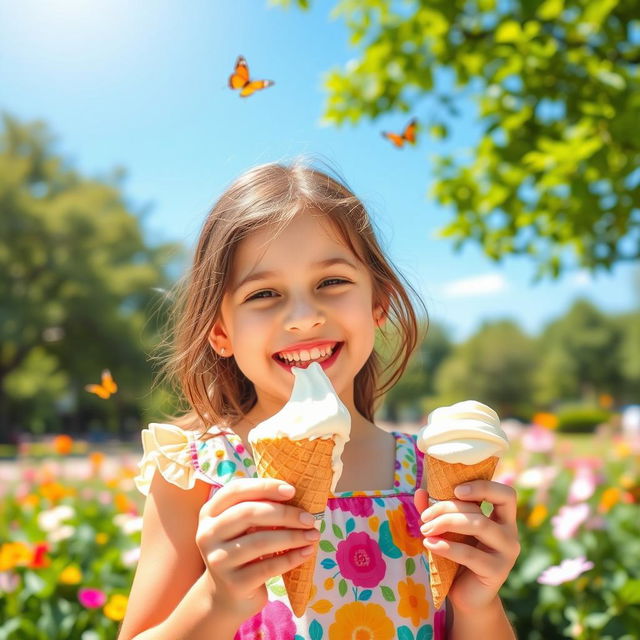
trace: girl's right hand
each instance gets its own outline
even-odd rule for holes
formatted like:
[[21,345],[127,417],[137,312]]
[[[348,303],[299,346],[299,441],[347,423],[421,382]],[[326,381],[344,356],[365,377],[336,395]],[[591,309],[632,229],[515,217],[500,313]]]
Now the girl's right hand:
[[281,480],[244,478],[231,481],[217,492],[200,510],[196,541],[212,581],[213,597],[216,605],[236,614],[243,621],[261,610],[268,603],[265,583],[268,579],[282,574],[307,560],[321,534],[314,528],[314,516],[299,508],[282,503],[293,498],[295,489]]

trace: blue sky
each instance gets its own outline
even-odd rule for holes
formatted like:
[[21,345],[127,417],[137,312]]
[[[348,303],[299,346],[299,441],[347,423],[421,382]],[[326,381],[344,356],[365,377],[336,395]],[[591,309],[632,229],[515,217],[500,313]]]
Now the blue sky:
[[[382,139],[380,130],[401,130],[408,118],[400,114],[337,129],[321,123],[325,95],[322,86],[323,73],[358,55],[349,45],[344,23],[330,18],[330,3],[316,1],[311,12],[269,8],[265,0],[235,0],[231,2],[137,0],[133,3],[119,0],[0,0],[0,109],[24,120],[44,119],[59,139],[58,150],[84,173],[103,176],[119,165],[128,171],[124,190],[135,211],[150,208],[143,222],[151,240],[178,240],[192,247],[207,210],[236,175],[258,163],[290,159],[299,154],[314,154],[333,164],[370,209],[390,257],[423,296],[432,318],[448,325],[455,340],[469,336],[483,320],[510,317],[532,334],[564,311],[578,295],[588,297],[605,311],[627,311],[640,304],[633,286],[633,266],[618,266],[612,274],[593,277],[580,271],[569,274],[560,281],[532,285],[533,265],[525,259],[511,258],[497,266],[472,246],[456,254],[448,241],[436,238],[436,231],[450,219],[448,212],[427,199],[431,179],[430,158],[438,148],[424,135],[415,147],[399,151]],[[276,85],[246,100],[227,88],[227,79],[238,54],[247,57],[253,77],[273,79]],[[478,135],[468,107],[447,148],[462,150]],[[412,115],[423,116],[428,104]]]

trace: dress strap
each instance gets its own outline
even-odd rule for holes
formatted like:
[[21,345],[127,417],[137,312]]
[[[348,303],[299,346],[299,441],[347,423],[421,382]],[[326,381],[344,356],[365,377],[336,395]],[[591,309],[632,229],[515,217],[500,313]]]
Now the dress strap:
[[393,434],[396,440],[396,457],[395,466],[394,485],[397,491],[411,492],[412,493],[421,486],[424,466],[423,459],[423,455],[417,448],[417,435],[395,432],[394,430]]

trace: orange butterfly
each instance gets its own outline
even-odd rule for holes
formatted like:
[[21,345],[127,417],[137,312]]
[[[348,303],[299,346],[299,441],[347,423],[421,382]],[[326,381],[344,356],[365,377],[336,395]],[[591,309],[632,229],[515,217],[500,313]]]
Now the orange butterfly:
[[417,119],[413,118],[408,124],[402,134],[398,134],[390,132],[382,132],[382,136],[389,140],[398,148],[403,147],[405,142],[413,145],[416,141]]
[[85,390],[98,396],[103,399],[106,399],[117,392],[118,387],[111,374],[107,368],[102,371],[101,384],[90,384],[85,386]]
[[235,90],[240,89],[240,97],[247,97],[258,91],[276,84],[270,80],[250,80],[249,73],[249,69],[246,61],[243,56],[238,56],[233,74],[229,76],[229,87]]

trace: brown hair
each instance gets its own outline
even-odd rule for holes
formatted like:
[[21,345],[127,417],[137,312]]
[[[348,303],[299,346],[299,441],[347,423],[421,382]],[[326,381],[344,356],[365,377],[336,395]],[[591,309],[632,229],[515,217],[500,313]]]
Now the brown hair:
[[[220,197],[205,220],[190,270],[177,285],[176,301],[166,329],[168,336],[161,345],[169,353],[159,358],[163,365],[163,376],[187,403],[186,413],[168,419],[179,426],[205,431],[210,425],[231,426],[252,408],[257,399],[254,387],[237,366],[233,357],[223,358],[217,355],[208,342],[209,333],[220,312],[223,296],[228,284],[235,251],[242,239],[256,229],[272,226],[276,233],[290,222],[295,215],[306,209],[319,210],[327,216],[355,256],[369,269],[373,283],[374,304],[381,304],[387,313],[387,320],[398,334],[390,341],[391,353],[385,367],[381,368],[380,358],[375,348],[355,379],[354,398],[356,409],[369,420],[373,420],[376,401],[400,378],[418,341],[418,323],[407,288],[426,312],[423,303],[413,288],[392,266],[381,250],[365,206],[348,188],[344,182],[297,160],[290,165],[271,163],[258,166],[241,175]],[[388,330],[380,328],[381,338],[389,340]]]

